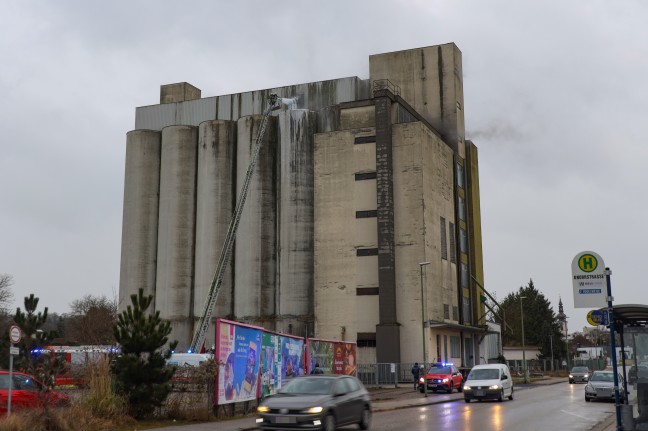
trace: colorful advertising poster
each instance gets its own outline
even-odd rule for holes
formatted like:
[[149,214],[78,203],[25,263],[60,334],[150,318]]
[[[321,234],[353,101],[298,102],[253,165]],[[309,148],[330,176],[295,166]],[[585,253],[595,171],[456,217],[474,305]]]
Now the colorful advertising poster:
[[340,374],[356,376],[357,372],[356,357],[356,343],[335,342],[334,349],[334,374]]
[[300,338],[281,337],[282,349],[282,379],[305,375],[304,366],[305,363],[304,358],[304,340]]
[[281,387],[282,378],[282,362],[281,337],[277,334],[264,332],[262,337],[261,354],[261,396],[264,397],[268,395],[273,394]]
[[221,366],[218,379],[217,404],[224,404],[257,399],[259,374],[259,366],[261,351],[262,333],[261,329],[233,324],[219,320],[217,331],[217,357]]
[[324,374],[333,374],[333,367],[334,345],[335,343],[331,341],[312,339],[308,339],[308,351],[309,355],[308,360],[308,369],[310,373],[315,369],[316,363],[321,368]]

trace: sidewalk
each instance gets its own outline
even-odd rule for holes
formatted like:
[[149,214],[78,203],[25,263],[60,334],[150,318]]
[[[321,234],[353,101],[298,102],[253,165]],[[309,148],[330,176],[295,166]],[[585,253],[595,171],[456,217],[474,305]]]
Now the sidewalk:
[[[371,395],[373,412],[412,408],[441,403],[463,401],[463,393],[454,392],[450,394],[444,393],[429,393],[427,398],[417,390],[413,389],[412,384],[404,383],[396,387],[390,387],[368,388]],[[148,431],[212,431],[216,429],[220,431],[241,431],[256,430],[255,414],[251,413],[245,418],[202,423],[189,425],[158,428]],[[565,383],[565,377],[547,377],[543,379],[533,381],[527,385],[517,384],[519,386],[527,386]],[[615,431],[615,416],[611,415],[611,420],[607,420],[594,429],[597,431]]]

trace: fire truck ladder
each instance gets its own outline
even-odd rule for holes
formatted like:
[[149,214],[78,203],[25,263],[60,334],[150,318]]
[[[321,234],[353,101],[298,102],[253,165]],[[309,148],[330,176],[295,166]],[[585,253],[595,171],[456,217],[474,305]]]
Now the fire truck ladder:
[[261,147],[264,134],[269,116],[272,110],[280,109],[281,105],[276,94],[269,94],[268,106],[263,115],[262,122],[257,135],[256,142],[240,193],[223,245],[221,254],[206,298],[201,316],[193,337],[190,348],[190,352],[200,352],[203,345],[213,312],[215,303],[219,293],[226,268],[230,261],[232,251],[235,240],[236,233],[240,220],[243,208],[247,197],[249,186]]

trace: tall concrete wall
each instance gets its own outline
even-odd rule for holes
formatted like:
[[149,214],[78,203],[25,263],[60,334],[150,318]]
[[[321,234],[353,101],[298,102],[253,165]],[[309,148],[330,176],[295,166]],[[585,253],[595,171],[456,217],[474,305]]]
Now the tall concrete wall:
[[169,339],[179,341],[178,348],[181,352],[187,348],[191,338],[192,328],[191,313],[194,258],[196,191],[197,128],[189,126],[170,126],[162,129],[162,146],[161,157],[157,268],[157,279],[155,307],[161,318],[169,320],[173,326]]
[[[276,271],[276,210],[277,188],[276,165],[277,145],[276,138],[277,134],[276,117],[269,117],[262,145],[250,183],[246,202],[241,217],[236,237],[234,259],[235,270],[234,293],[234,317],[240,321],[251,322],[264,325],[269,317],[275,313]],[[258,130],[262,122],[262,116],[248,116],[237,120],[237,200],[240,194],[240,187],[243,183],[256,141]],[[267,329],[273,329],[274,325],[271,321]]]
[[[196,319],[202,315],[209,290],[221,255],[224,241],[231,219],[233,209],[234,179],[234,164],[236,148],[236,122],[216,120],[201,123],[199,127],[198,140],[197,184],[196,203],[196,233],[193,312]],[[230,260],[222,282],[212,317],[224,317],[231,318],[233,314],[233,283],[232,276],[233,260]],[[215,326],[211,323],[206,338],[206,347],[209,348],[215,339]]]
[[137,293],[140,288],[144,290],[145,295],[155,295],[158,220],[161,138],[161,132],[146,130],[136,130],[127,133],[123,217],[119,301],[119,310],[121,311],[131,304],[130,295]]
[[317,115],[312,111],[296,109],[282,111],[278,116],[279,146],[279,174],[280,186],[278,220],[278,233],[279,237],[278,252],[277,299],[277,319],[276,330],[297,335],[307,336],[309,326],[312,332],[313,294],[313,148],[314,135],[317,130]]

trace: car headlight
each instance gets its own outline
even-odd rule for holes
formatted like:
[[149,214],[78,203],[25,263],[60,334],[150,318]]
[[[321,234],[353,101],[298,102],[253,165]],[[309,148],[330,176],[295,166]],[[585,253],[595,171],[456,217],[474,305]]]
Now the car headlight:
[[588,378],[589,377],[587,373],[586,375],[585,373],[584,378]]
[[471,386],[465,385],[464,385],[463,389],[466,390],[470,390],[472,389]]
[[268,407],[264,405],[261,405],[257,407],[257,412],[262,413],[266,413],[270,411],[269,407]]
[[493,385],[489,386],[489,389],[494,390],[496,390],[500,388],[500,386],[496,384],[497,385]]
[[573,378],[573,375],[571,374],[569,374],[569,378]]
[[443,383],[446,383],[450,380],[448,378],[444,378],[443,381]]
[[324,409],[320,406],[316,406],[318,407],[312,407],[303,411],[306,413],[313,414],[321,413],[323,410]]
[[424,383],[424,379],[422,376],[419,380],[419,383],[423,384]]

